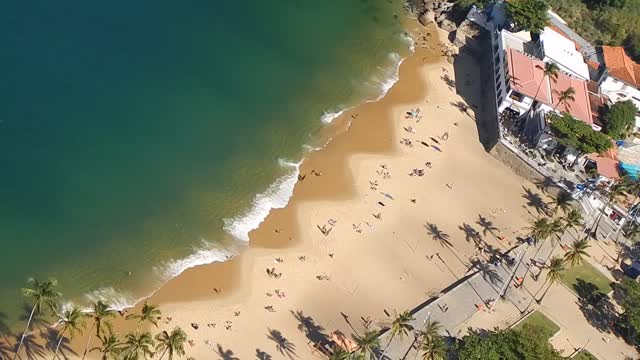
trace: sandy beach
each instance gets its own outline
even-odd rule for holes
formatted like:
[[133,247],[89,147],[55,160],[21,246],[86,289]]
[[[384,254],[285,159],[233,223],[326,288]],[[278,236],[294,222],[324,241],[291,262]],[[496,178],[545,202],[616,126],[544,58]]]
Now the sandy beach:
[[[341,313],[346,314],[358,331],[361,317],[370,317],[376,325],[389,320],[385,314],[412,308],[433,296],[465,274],[472,259],[485,256],[473,241],[480,241],[495,249],[505,250],[531,218],[525,205],[524,188],[536,191],[530,183],[516,175],[486,152],[480,144],[472,110],[467,114],[456,105],[463,100],[445,80],[465,76],[441,55],[439,42],[447,36],[434,28],[426,29],[414,23],[408,29],[417,40],[415,53],[401,64],[399,80],[382,100],[361,105],[342,114],[326,131],[332,139],[325,149],[311,153],[301,165],[301,178],[287,207],[272,212],[256,231],[250,234],[250,246],[230,261],[192,268],[170,281],[150,298],[149,302],[159,304],[163,314],[160,329],[184,328],[192,342],[186,347],[187,355],[197,359],[242,359],[323,358],[309,345],[314,332],[329,333],[337,329],[349,335],[352,331]],[[121,335],[132,325],[116,322],[116,329]],[[289,350],[278,348],[274,339],[281,337]],[[87,338],[80,337],[74,347],[80,349]],[[275,276],[268,276],[267,269],[273,269]],[[473,64],[469,64],[467,72],[475,71]]]

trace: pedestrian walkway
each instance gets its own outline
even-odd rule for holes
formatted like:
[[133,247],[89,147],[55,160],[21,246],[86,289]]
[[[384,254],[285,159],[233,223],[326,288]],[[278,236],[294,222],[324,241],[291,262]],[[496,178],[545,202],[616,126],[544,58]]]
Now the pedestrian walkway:
[[[493,317],[491,323],[507,327],[520,318],[517,314],[522,315],[537,305],[533,299],[540,296],[545,274],[541,273],[537,281],[533,278],[532,273],[539,274],[540,268],[532,264],[534,259],[537,264],[545,263],[551,256],[552,252],[559,253],[558,248],[562,245],[567,245],[574,241],[579,235],[575,230],[566,231],[558,244],[552,241],[545,241],[536,245],[522,244],[513,249],[499,262],[481,265],[470,271],[458,284],[438,298],[413,312],[414,320],[412,324],[415,330],[422,330],[427,321],[438,321],[441,326],[441,335],[459,337],[464,335],[471,318],[480,313],[485,317]],[[416,350],[412,348],[415,341],[414,335],[401,339],[396,336],[388,347],[385,357],[392,360],[401,359],[406,355],[410,359],[416,355]],[[381,336],[381,343],[386,344],[389,340],[390,334],[387,332]],[[495,307],[508,306],[517,310],[496,311]],[[523,279],[523,285],[516,287],[517,278]],[[506,257],[516,260],[510,265]],[[500,300],[500,294],[505,296]],[[573,295],[571,300],[575,302]]]

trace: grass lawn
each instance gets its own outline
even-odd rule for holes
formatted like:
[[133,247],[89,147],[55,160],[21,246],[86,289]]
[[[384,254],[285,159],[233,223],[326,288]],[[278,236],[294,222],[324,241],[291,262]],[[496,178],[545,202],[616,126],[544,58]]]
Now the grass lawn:
[[578,292],[577,285],[580,279],[587,283],[590,283],[596,286],[599,291],[604,294],[607,294],[613,290],[610,285],[611,281],[589,263],[585,262],[581,265],[573,267],[568,267],[562,275],[562,281],[571,289],[576,292]]
[[571,359],[574,360],[598,360],[597,358],[587,351],[586,350],[582,350]]
[[557,333],[560,329],[560,327],[554,323],[554,322],[539,311],[534,311],[521,322],[515,326],[515,329],[521,330],[524,326],[526,324],[532,325],[541,328],[546,337],[550,338]]

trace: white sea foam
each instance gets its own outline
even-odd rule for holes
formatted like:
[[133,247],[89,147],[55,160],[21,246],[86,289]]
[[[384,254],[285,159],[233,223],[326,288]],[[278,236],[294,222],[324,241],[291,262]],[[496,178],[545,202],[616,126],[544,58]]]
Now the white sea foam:
[[202,238],[200,247],[195,248],[192,254],[184,258],[175,260],[175,259],[167,261],[161,265],[154,268],[155,273],[162,279],[165,280],[173,278],[190,268],[215,262],[220,262],[228,260],[234,255],[234,251],[230,249],[221,248],[221,244],[212,244]]
[[224,219],[224,230],[237,239],[247,242],[249,241],[249,232],[257,228],[268,215],[272,209],[277,209],[285,207],[288,203],[291,196],[299,174],[299,169],[300,163],[294,163],[283,160],[279,160],[279,164],[284,167],[289,167],[293,170],[288,174],[279,178],[265,191],[256,195],[253,200],[250,209],[243,214],[230,219]]
[[[122,290],[118,290],[112,287],[105,287],[93,291],[85,295],[85,297],[88,301],[93,302],[102,301],[110,306],[113,310],[121,310],[132,307],[137,303],[143,299],[141,298],[137,298],[132,294]],[[89,311],[88,307],[87,309],[83,309],[83,311]]]
[[320,119],[322,123],[326,124],[330,124],[333,120],[341,115],[344,111],[349,110],[347,109],[342,109],[344,110],[336,111],[325,111],[321,117]]

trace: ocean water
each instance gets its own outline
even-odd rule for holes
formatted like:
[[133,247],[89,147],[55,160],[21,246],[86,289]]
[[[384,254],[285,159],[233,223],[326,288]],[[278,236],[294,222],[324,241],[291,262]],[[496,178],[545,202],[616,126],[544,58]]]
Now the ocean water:
[[0,43],[2,47],[0,95],[0,312],[16,319],[21,305],[20,288],[29,277],[57,277],[66,300],[82,304],[101,297],[116,306],[127,306],[188,267],[225,259],[246,245],[248,231],[256,227],[272,208],[286,205],[294,184],[298,164],[314,137],[339,110],[379,96],[393,79],[400,58],[409,52],[409,44],[402,35],[402,0],[379,0],[181,1],[153,0],[94,2],[71,0],[61,2],[39,0],[28,2],[13,1],[0,3]]

